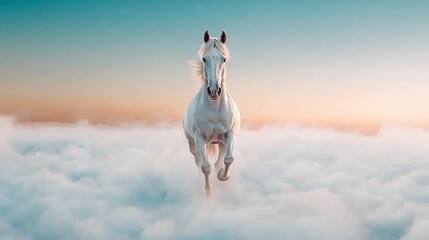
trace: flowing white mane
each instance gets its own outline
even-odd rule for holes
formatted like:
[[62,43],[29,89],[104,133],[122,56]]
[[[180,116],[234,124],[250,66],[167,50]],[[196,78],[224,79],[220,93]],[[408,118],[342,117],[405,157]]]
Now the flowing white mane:
[[207,43],[203,43],[198,52],[199,58],[199,60],[192,60],[188,61],[189,63],[192,67],[193,68],[192,73],[192,77],[197,81],[200,83],[204,83],[203,68],[203,64],[202,57],[209,51],[213,48],[215,48],[219,50],[224,56],[229,61],[230,57],[229,51],[226,45],[222,43],[219,39],[215,38],[210,38],[208,42]]

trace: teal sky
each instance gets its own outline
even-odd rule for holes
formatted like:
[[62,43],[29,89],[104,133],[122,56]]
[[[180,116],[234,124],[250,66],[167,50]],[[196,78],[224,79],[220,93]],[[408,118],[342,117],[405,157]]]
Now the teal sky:
[[[202,42],[202,33],[207,29],[216,37],[223,28],[228,33],[228,43],[233,59],[228,65],[228,82],[239,104],[243,106],[244,116],[256,118],[250,109],[254,106],[264,108],[269,120],[290,119],[284,116],[275,116],[278,106],[299,106],[304,102],[310,102],[313,107],[313,119],[320,115],[316,110],[340,102],[347,102],[342,105],[334,106],[341,116],[351,115],[353,119],[369,114],[376,119],[403,119],[413,115],[419,122],[429,120],[429,116],[418,114],[419,110],[411,112],[395,112],[397,107],[377,115],[377,111],[384,108],[386,99],[403,109],[429,99],[425,97],[429,86],[429,2],[425,1],[0,1],[0,93],[18,98],[34,98],[30,101],[37,101],[37,94],[51,93],[50,98],[42,101],[55,101],[55,96],[68,96],[66,101],[77,101],[84,95],[92,95],[91,99],[98,99],[98,94],[117,99],[131,97],[143,108],[150,109],[149,105],[157,106],[166,115],[175,117],[183,108],[192,93],[193,82],[190,78],[190,70],[186,60],[195,58],[197,50]],[[0,110],[13,114],[13,103],[16,99],[8,98],[9,106],[1,105]],[[375,102],[376,107],[367,114],[363,109],[367,101]],[[26,108],[24,99],[17,108]],[[312,118],[295,115],[291,119]],[[357,109],[353,113],[346,109]],[[328,115],[321,118],[329,119]]]

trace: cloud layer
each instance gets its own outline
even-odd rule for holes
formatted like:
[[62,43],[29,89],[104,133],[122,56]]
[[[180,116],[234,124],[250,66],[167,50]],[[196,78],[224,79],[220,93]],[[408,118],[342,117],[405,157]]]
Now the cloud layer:
[[104,127],[82,123],[67,126],[29,125],[16,125],[13,119],[2,117],[0,122],[0,234],[2,239],[405,239],[425,239],[429,234],[429,131],[396,127],[385,127],[375,137],[332,130],[291,126],[267,126],[255,131],[243,130],[239,136],[230,181],[220,183],[213,174],[214,194],[209,200],[203,194],[203,176],[195,165],[180,127],[171,125]]

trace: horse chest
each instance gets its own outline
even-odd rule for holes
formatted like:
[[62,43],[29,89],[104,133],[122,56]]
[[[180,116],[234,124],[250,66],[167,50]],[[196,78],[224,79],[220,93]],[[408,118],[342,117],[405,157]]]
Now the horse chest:
[[220,118],[214,114],[209,114],[205,119],[204,124],[202,124],[203,128],[200,129],[200,131],[205,137],[208,141],[223,141],[225,133],[228,132],[228,120],[225,120]]
[[204,134],[208,142],[215,141],[223,141],[224,139],[224,135],[227,131],[227,130],[224,125],[221,121],[208,121],[206,125],[206,129],[204,129]]

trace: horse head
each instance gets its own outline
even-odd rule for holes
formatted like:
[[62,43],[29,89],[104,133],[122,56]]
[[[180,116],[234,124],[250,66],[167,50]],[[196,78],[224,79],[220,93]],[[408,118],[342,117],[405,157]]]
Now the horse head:
[[214,38],[210,37],[208,31],[205,31],[203,39],[205,47],[204,46],[205,52],[201,55],[201,59],[203,63],[203,76],[206,86],[207,93],[210,100],[215,101],[219,99],[223,93],[222,89],[226,76],[226,63],[228,56],[227,52],[225,52],[226,46],[226,33],[222,31],[220,38]]

